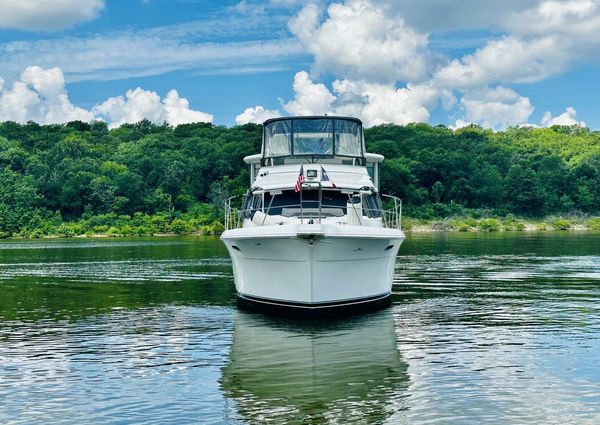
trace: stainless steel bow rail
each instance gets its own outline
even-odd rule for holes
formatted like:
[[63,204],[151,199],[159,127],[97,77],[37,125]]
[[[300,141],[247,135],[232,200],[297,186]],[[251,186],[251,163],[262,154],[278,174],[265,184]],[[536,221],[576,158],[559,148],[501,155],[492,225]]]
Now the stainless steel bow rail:
[[[323,203],[322,194],[322,187],[320,182],[306,182],[302,184],[300,192],[300,202],[295,204],[283,205],[277,205],[282,209],[287,208],[299,210],[299,215],[293,217],[299,218],[302,224],[306,221],[309,223],[321,223],[322,219],[331,216],[325,213],[328,209],[340,209],[340,205],[331,205]],[[391,195],[380,194],[384,205],[381,209],[375,209],[362,207],[362,212],[361,217],[370,217],[381,218],[383,227],[400,230],[402,222],[402,199]],[[261,206],[242,209],[233,205],[239,202],[241,196],[229,197],[225,202],[225,230],[229,230],[242,227],[244,220],[251,218],[256,211],[262,211],[265,215],[262,221],[259,225],[265,225],[265,220],[269,213],[274,197],[271,197],[271,201],[267,205],[263,202]],[[303,200],[303,190],[319,190],[318,200]],[[352,207],[356,213],[354,203],[351,203]],[[356,195],[361,196],[359,191]]]
[[387,200],[390,205],[387,209],[383,209],[382,212],[383,224],[385,228],[388,228],[401,230],[402,220],[402,201],[400,198],[390,195],[384,194],[380,194],[381,197]]

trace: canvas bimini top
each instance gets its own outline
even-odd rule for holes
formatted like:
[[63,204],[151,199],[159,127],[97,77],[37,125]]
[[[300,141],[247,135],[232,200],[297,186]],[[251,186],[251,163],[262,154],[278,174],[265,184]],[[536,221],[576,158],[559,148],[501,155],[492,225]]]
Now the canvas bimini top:
[[263,143],[261,156],[263,165],[267,162],[273,165],[279,165],[302,162],[316,162],[321,158],[338,159],[344,162],[349,160],[355,163],[365,164],[365,151],[362,122],[358,119],[348,117],[326,116],[309,116],[307,117],[287,117],[270,119],[264,122]]

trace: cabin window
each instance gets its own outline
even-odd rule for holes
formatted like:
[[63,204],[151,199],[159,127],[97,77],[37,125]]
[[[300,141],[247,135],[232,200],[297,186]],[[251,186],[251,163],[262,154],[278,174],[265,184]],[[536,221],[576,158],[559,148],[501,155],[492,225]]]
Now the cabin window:
[[375,178],[375,164],[371,162],[367,162],[366,167],[369,176],[374,182]]
[[378,218],[382,217],[382,206],[380,198],[378,194],[372,194],[368,195],[364,195],[362,198],[363,206],[363,211],[366,216],[370,218]]
[[[318,216],[319,208],[318,190],[305,190],[302,194],[302,209],[300,205],[300,194],[292,190],[285,190],[273,196],[268,192],[253,195],[249,194],[244,196],[242,208],[242,218],[251,219],[257,210],[262,210],[269,215],[280,215],[286,217],[300,217],[302,212],[305,217]],[[352,198],[346,193],[336,190],[322,190],[322,196],[321,213],[323,217],[341,217],[346,215],[347,204]],[[374,193],[369,195],[364,195],[360,198],[356,198],[355,203],[361,198],[363,214],[370,218],[382,218],[382,204],[378,194]]]
[[[270,215],[280,215],[288,217],[299,217],[301,212],[300,203],[300,194],[292,190],[286,190],[280,194],[272,196],[266,192],[264,202],[265,210]],[[334,190],[322,190],[322,199],[321,212],[323,217],[340,217],[346,214],[346,204],[348,201],[348,195]],[[302,194],[302,211],[305,216],[317,215],[319,206],[317,190],[305,190]]]
[[250,193],[244,195],[243,200],[241,211],[242,218],[247,219],[251,219],[255,211],[262,209],[263,202],[263,198],[262,194],[248,194]]

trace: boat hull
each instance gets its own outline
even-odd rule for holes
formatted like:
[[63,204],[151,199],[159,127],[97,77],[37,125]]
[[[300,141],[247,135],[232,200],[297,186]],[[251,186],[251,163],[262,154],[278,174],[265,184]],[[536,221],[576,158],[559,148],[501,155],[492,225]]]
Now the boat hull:
[[346,226],[342,229],[318,225],[298,226],[270,226],[276,229],[238,229],[226,232],[221,236],[232,258],[235,283],[241,306],[275,311],[288,310],[295,311],[356,310],[380,307],[389,303],[396,255],[405,235],[401,231],[389,229],[371,229],[367,232],[357,226]]

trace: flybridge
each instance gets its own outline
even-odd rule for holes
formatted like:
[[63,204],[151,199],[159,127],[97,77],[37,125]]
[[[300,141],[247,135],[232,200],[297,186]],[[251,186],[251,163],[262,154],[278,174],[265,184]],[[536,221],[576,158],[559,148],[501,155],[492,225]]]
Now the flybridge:
[[[245,157],[244,161],[250,165],[250,178],[251,184],[255,184],[258,177],[257,172],[260,167],[266,175],[277,172],[270,167],[282,167],[278,172],[296,174],[300,164],[328,164],[327,170],[333,173],[351,174],[356,173],[357,165],[365,168],[375,188],[379,189],[379,165],[384,159],[382,155],[366,153],[364,139],[362,123],[356,118],[328,116],[312,116],[308,117],[299,117],[277,118],[265,121],[261,153]],[[354,176],[334,176],[341,179],[357,180]]]

